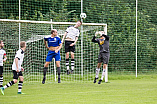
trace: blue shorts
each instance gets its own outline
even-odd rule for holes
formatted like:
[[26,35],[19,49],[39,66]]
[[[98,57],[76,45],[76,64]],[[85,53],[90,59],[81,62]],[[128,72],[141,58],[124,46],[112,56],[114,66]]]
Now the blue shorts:
[[52,61],[53,58],[55,58],[55,61],[61,61],[60,52],[59,50],[58,53],[55,53],[55,51],[51,51],[49,50],[46,58],[46,62],[48,62]]

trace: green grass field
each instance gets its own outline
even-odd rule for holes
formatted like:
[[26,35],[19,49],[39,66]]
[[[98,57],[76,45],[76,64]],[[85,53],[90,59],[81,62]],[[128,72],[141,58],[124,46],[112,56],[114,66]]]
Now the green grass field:
[[23,95],[18,95],[17,92],[17,84],[7,89],[5,89],[5,95],[0,94],[0,104],[157,104],[157,75],[140,75],[136,78],[135,76],[131,75],[120,75],[118,76],[110,75],[109,79],[109,83],[107,83],[103,82],[102,84],[98,85],[99,84],[94,84],[93,81],[85,82],[74,82],[70,81],[66,82],[62,81],[63,82],[59,84],[56,82],[51,82],[49,81],[45,83],[47,84],[42,85],[41,82],[30,83],[28,82],[24,82],[23,88],[22,92],[27,94]]

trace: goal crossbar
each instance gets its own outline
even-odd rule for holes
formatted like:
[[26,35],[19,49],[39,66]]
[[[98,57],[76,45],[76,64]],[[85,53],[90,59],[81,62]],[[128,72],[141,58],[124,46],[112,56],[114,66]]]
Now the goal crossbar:
[[[19,20],[5,19],[0,19],[1,22],[10,22],[23,23],[39,23],[50,24],[63,25],[73,25],[77,23],[74,22],[58,22],[44,21],[39,21],[25,20]],[[107,24],[101,23],[82,23],[82,25],[86,25],[99,26],[107,26]]]

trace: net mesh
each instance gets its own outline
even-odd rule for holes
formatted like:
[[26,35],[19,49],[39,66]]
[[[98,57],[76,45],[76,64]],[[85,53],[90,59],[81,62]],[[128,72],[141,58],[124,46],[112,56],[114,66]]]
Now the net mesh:
[[[52,27],[57,30],[60,38],[62,39],[63,35],[64,35],[65,31],[70,24],[64,25],[56,24],[52,26],[51,24],[47,24],[41,23],[43,24],[34,23],[36,24],[30,23],[21,23],[20,38],[21,41],[26,41],[27,45],[27,50],[26,48],[23,66],[25,69],[24,75],[26,81],[41,81],[41,80],[43,76],[43,69],[48,51],[44,44],[44,40],[43,40],[45,36],[50,36],[50,32]],[[73,74],[67,76],[66,69],[65,59],[64,44],[61,50],[61,77],[62,81],[78,81],[89,80],[93,79],[93,77],[95,70],[98,55],[99,51],[99,46],[91,42],[91,40],[94,35],[96,31],[104,30],[104,26],[99,26],[85,25],[87,26],[83,26],[83,36],[81,33],[80,35],[75,48],[76,51],[75,56],[75,69]],[[9,30],[13,30],[12,28],[15,28],[15,31],[12,31],[12,33],[8,32],[8,34],[15,34],[17,35],[12,35],[12,37],[8,37],[9,39],[7,39],[6,43],[9,44],[8,42],[12,42],[10,43],[11,47],[10,48],[7,44],[6,48],[12,50],[13,53],[9,53],[7,49],[7,53],[9,56],[12,55],[12,60],[8,60],[11,64],[7,64],[9,69],[8,70],[6,65],[5,67],[8,72],[12,72],[10,67],[14,58],[15,52],[17,51],[18,47],[18,38],[19,40],[18,29],[19,23],[5,22],[1,22],[1,27],[0,29],[5,33],[3,39],[3,40],[7,38],[7,32],[5,32],[9,29]],[[48,68],[47,76],[47,80],[55,80],[55,74],[54,59],[50,64]],[[83,39],[83,48],[81,48],[81,39]],[[4,27],[7,27],[8,29],[4,31]],[[69,61],[69,66],[71,66],[71,61]],[[11,27],[11,25],[15,26]],[[71,60],[71,56],[69,59]],[[15,45],[11,44],[14,43]]]

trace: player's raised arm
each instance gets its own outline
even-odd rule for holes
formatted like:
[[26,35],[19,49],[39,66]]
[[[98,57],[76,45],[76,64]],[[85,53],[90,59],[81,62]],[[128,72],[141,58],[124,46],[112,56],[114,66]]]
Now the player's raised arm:
[[67,33],[66,31],[62,39],[62,45],[64,43],[65,35],[66,37]]
[[98,34],[97,32],[96,32],[92,39],[92,43],[93,42],[97,43],[100,42],[95,39]]

